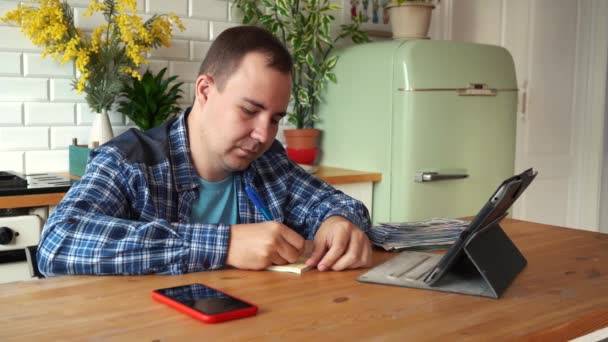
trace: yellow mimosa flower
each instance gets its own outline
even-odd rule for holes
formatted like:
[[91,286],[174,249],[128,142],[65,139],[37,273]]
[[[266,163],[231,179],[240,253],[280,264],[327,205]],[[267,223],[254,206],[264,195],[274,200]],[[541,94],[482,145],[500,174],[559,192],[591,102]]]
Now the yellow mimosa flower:
[[169,46],[174,25],[184,31],[183,23],[173,14],[162,16],[153,16],[150,22],[146,23],[136,14],[137,6],[136,0],[91,0],[83,16],[90,16],[98,12],[103,13],[106,23],[99,25],[90,35],[86,35],[74,26],[74,16],[73,11],[67,2],[58,0],[32,0],[38,7],[18,5],[16,9],[7,12],[0,20],[7,23],[13,23],[19,26],[23,34],[29,38],[33,44],[43,48],[43,57],[48,55],[62,64],[73,61],[78,73],[73,85],[79,93],[85,92],[87,102],[92,109],[98,112],[110,109],[122,87],[122,83],[130,78],[142,78],[136,69],[142,64],[149,63],[146,56],[152,49],[161,46]]

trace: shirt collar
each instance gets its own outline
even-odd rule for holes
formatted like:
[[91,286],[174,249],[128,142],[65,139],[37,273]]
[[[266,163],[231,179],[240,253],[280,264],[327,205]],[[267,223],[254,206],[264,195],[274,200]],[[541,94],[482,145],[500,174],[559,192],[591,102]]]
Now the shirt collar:
[[183,113],[179,115],[175,121],[174,121],[170,130],[170,155],[172,166],[171,168],[175,182],[177,191],[180,192],[198,187],[197,175],[192,163],[188,137],[187,118],[192,108],[187,108]]

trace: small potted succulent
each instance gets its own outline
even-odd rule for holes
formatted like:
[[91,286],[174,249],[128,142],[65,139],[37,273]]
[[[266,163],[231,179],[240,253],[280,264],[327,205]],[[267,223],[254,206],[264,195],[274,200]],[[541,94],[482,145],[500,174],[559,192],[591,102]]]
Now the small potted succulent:
[[137,125],[140,129],[145,130],[152,128],[161,124],[174,115],[182,111],[181,107],[177,103],[183,92],[180,88],[184,82],[173,83],[177,78],[177,76],[172,76],[165,79],[164,76],[167,68],[163,68],[159,73],[155,75],[148,69],[143,75],[141,79],[133,78],[124,84],[120,95],[122,98],[118,103],[118,111],[126,116]]

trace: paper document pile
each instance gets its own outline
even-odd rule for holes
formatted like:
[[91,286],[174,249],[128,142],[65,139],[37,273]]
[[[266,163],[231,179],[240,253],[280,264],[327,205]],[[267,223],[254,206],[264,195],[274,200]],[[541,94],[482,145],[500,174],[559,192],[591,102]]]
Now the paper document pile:
[[453,244],[463,230],[467,227],[470,222],[456,219],[436,218],[415,222],[391,223],[380,223],[371,227],[370,236],[372,243],[389,251],[439,249],[446,248]]

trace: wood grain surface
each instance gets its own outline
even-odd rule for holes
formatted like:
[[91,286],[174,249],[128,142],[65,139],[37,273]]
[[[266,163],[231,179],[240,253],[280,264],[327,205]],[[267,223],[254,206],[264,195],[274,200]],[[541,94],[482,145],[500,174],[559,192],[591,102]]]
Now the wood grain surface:
[[[529,264],[517,277],[500,299],[494,299],[357,282],[356,277],[366,271],[324,272],[312,270],[300,275],[266,271],[242,271],[233,269],[174,276],[66,276],[33,281],[0,285],[0,341],[85,340],[97,341],[282,340],[331,340],[340,341],[363,340],[401,341],[440,340],[543,340],[554,341],[567,340],[608,326],[608,235],[507,219],[502,226],[527,259]],[[186,284],[195,282],[207,284],[259,305],[260,310],[257,316],[218,324],[204,324],[153,300],[149,293],[154,289]],[[374,264],[378,264],[395,254],[375,250]]]

